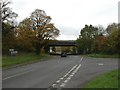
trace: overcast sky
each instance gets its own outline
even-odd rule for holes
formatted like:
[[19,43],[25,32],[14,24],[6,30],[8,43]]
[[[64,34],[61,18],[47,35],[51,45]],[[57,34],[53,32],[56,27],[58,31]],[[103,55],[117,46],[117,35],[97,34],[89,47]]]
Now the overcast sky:
[[47,15],[52,17],[52,19],[51,23],[55,23],[54,24],[60,31],[60,36],[56,39],[61,40],[76,40],[78,37],[80,33],[80,31],[85,25],[86,24],[91,24],[95,26],[99,25],[103,25],[106,28],[107,25],[114,22],[118,23],[118,1],[120,0],[10,0],[13,2],[10,6],[14,12],[15,12],[19,15],[18,20],[19,21],[23,20],[25,18],[30,16],[31,12],[32,12],[36,9],[40,9],[45,11]]

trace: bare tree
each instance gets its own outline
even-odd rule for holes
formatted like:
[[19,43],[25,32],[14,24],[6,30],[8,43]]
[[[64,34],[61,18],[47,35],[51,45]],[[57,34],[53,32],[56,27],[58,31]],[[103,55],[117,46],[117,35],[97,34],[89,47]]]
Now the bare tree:
[[30,17],[32,21],[32,26],[36,33],[36,36],[41,39],[52,39],[57,36],[59,35],[59,30],[53,25],[55,24],[50,23],[51,19],[51,17],[46,15],[45,11],[37,9],[33,12],[32,12]]
[[[36,33],[36,48],[37,46],[36,50],[38,50],[44,45],[46,38],[47,40],[51,39],[55,39],[55,36],[56,38],[59,34],[59,30],[53,25],[55,24],[50,23],[51,19],[51,17],[46,15],[45,11],[37,9],[33,12],[32,11],[30,18],[32,22],[32,26]],[[38,55],[39,53],[39,51],[38,51]]]
[[15,12],[14,13],[10,7],[7,6],[10,4],[11,4],[11,2],[7,0],[2,0],[0,1],[1,5],[1,21],[4,22],[8,22],[12,23],[13,22],[13,18],[14,19],[19,15],[17,14]]

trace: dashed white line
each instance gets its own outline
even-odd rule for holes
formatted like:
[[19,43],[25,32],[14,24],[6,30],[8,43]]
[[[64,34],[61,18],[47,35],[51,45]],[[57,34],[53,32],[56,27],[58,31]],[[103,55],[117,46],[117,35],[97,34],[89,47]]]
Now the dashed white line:
[[76,73],[74,72],[70,75],[74,75]]
[[77,66],[76,64],[70,71],[74,70]]
[[59,80],[57,81],[55,82],[58,83],[61,81]]
[[64,83],[67,83],[68,81],[69,80],[65,80]]
[[74,70],[72,74],[75,74],[77,72],[75,71]]
[[68,74],[72,71],[78,66],[76,65],[66,74]]
[[56,84],[53,84],[52,87],[55,87]]
[[81,64],[79,64],[76,68],[69,76],[60,86],[60,87],[64,87],[66,84],[74,75],[81,66]]
[[101,63],[98,63],[99,66],[103,66],[105,64]]
[[68,80],[72,79],[71,78],[70,75],[67,79]]
[[[69,69],[71,70],[67,72],[63,77],[59,78],[59,80],[55,81],[57,82],[53,84],[52,87],[54,87],[59,83],[63,81],[63,83],[59,85],[61,86],[59,87],[64,87],[68,81],[72,78],[81,66],[80,62],[83,60],[83,57],[82,57],[79,62],[79,65],[75,65],[72,69]],[[64,78],[65,80],[63,80]],[[70,73],[71,73],[71,74],[70,75]],[[67,78],[67,76],[68,76],[68,77]],[[66,78],[67,79],[65,79],[65,78]]]
[[77,67],[76,71],[77,73],[77,71],[81,66],[81,64]]
[[59,86],[62,87],[63,87],[67,84],[63,83]]
[[63,80],[65,78],[60,78],[60,80]]
[[65,78],[68,74],[65,74],[64,77]]
[[64,75],[64,79],[67,75],[69,75],[70,72],[74,70],[77,66],[76,64],[73,68]]
[[84,57],[82,57],[79,62],[79,63],[82,62],[83,58]]
[[[65,83],[67,83],[74,75],[78,70],[81,67],[81,64],[78,65],[76,65],[68,73],[64,75],[65,78],[71,71],[73,71],[72,73],[69,75],[69,77],[64,81],[65,82],[60,85],[60,87],[64,87],[66,84]],[[79,63],[83,60],[83,57],[80,59]],[[76,69],[75,68],[76,68]],[[75,69],[75,70],[74,69]],[[74,71],[73,71],[74,70]]]
[[73,75],[69,75],[72,77],[73,77]]

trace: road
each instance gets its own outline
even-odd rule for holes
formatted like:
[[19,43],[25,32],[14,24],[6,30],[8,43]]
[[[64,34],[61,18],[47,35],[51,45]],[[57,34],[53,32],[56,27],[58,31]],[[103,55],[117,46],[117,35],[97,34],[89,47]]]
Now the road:
[[104,73],[118,68],[118,60],[116,59],[112,59],[94,58],[78,56],[76,55],[75,57],[74,55],[72,56],[64,57],[62,58],[59,56],[51,60],[39,62],[23,66],[6,70],[3,70],[3,78],[2,83],[3,88],[46,88],[49,90],[52,88],[81,88],[93,78],[98,75]]

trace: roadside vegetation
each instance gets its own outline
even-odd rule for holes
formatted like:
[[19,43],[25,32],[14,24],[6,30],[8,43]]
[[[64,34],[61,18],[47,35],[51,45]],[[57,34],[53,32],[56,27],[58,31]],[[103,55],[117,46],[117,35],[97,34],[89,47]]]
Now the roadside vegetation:
[[41,61],[49,58],[49,60],[51,56],[47,54],[36,55],[32,53],[23,53],[25,54],[21,53],[23,54],[19,54],[15,56],[3,56],[2,63],[2,67],[5,68],[16,65],[22,64],[33,63],[31,62]]
[[3,54],[7,54],[9,50],[9,49],[13,49],[18,51],[19,52],[33,52],[39,55],[44,48],[44,52],[48,53],[48,49],[47,45],[51,40],[55,41],[55,38],[59,36],[59,30],[54,24],[50,22],[53,19],[48,15],[47,15],[45,11],[40,9],[36,9],[32,12],[31,13],[29,17],[27,17],[20,22],[18,24],[16,20],[18,16],[18,14],[12,11],[12,9],[8,5],[12,3],[8,0],[2,0],[1,3],[1,7],[2,15],[1,19],[2,23],[2,52]]
[[[59,36],[59,30],[54,24],[50,22],[53,19],[48,15],[47,15],[45,11],[40,9],[36,9],[29,15],[30,16],[23,19],[23,20],[18,23],[17,21],[17,17],[19,16],[16,12],[12,11],[11,7],[9,7],[9,4],[11,4],[11,1],[9,0],[1,0],[1,7],[2,15],[1,13],[2,29],[2,56],[3,54],[2,61],[2,67],[7,67],[25,63],[27,63],[42,60],[40,59],[45,58],[49,56],[47,53],[49,52],[49,47],[47,47],[47,44],[50,42],[54,42],[56,37]],[[46,54],[43,54],[44,53]],[[17,56],[14,56],[15,55]]]
[[[2,13],[2,47],[2,52],[3,54],[7,54],[10,48],[18,51],[19,52],[33,52],[37,54],[38,55],[40,54],[42,50],[46,53],[48,52],[49,47],[47,47],[48,43],[51,42],[56,42],[58,41],[54,39],[59,36],[60,32],[60,31],[54,24],[50,22],[53,19],[48,15],[47,15],[45,11],[40,9],[36,9],[32,12],[31,13],[29,17],[24,19],[16,25],[15,21],[18,16],[18,14],[12,11],[13,10],[9,7],[10,1],[6,1],[2,0],[1,2],[2,8],[1,8],[3,12]],[[111,23],[105,28],[101,25],[95,26],[86,24],[82,29],[81,27],[79,38],[78,37],[76,41],[77,49],[79,54],[94,54],[92,53],[101,54],[111,54],[111,55],[120,53],[120,37],[120,24],[118,23]],[[71,48],[67,48],[67,52],[71,50]],[[54,46],[52,51],[57,51],[55,50],[54,50]]]
[[115,56],[113,55],[118,55],[119,52],[120,54],[120,37],[119,39],[120,35],[120,24],[114,23],[112,23],[108,25],[107,28],[105,28],[102,26],[101,25],[97,26],[89,25],[85,25],[85,27],[81,29],[79,37],[76,41],[77,45],[78,53],[81,54],[93,54],[89,56],[94,56],[93,53],[96,54],[96,57],[110,57],[110,55]]
[[120,73],[120,69],[118,72],[118,70],[114,70],[114,71],[109,72],[102,75],[98,76],[94,79],[89,82],[85,87],[86,88],[118,88],[118,83],[119,85],[118,81],[120,81],[120,76],[118,76],[118,73]]
[[120,58],[120,56],[117,54],[110,55],[108,54],[87,54],[89,55],[84,55],[88,57],[101,58]]

